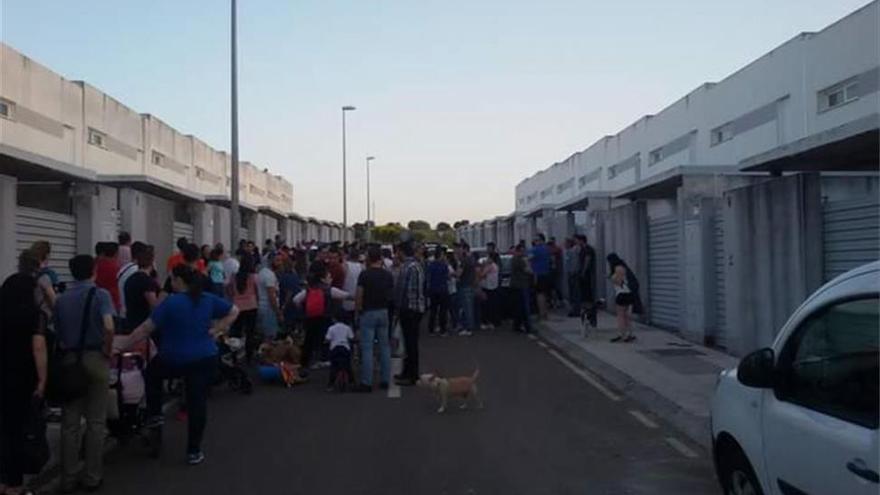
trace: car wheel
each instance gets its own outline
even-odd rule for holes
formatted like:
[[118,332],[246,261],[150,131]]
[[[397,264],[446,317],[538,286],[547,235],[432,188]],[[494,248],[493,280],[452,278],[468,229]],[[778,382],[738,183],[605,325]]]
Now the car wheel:
[[763,492],[752,467],[746,457],[738,447],[734,445],[730,445],[721,453],[720,464],[720,475],[725,494],[730,495],[763,495]]

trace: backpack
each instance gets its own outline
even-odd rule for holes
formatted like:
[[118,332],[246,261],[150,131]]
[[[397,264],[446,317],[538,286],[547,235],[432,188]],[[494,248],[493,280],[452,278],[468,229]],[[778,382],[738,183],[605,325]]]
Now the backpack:
[[331,297],[329,288],[308,288],[305,300],[305,314],[307,318],[315,318],[326,317],[331,314]]

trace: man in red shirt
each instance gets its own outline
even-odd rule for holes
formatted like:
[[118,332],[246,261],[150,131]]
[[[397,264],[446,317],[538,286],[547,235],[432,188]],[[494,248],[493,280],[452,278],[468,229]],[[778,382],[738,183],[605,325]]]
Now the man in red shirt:
[[[183,252],[186,247],[189,243],[188,239],[185,237],[181,237],[176,241],[177,251],[168,258],[166,265],[167,273],[170,274],[174,267],[185,263]],[[199,258],[195,267],[199,272],[204,273],[206,272],[206,267],[204,259]]]
[[328,270],[332,278],[332,286],[339,289],[342,289],[345,281],[345,269],[342,263],[341,255],[337,247],[331,250],[328,256]]
[[121,307],[119,288],[117,281],[117,274],[119,270],[118,253],[119,245],[114,242],[97,242],[95,249],[96,254],[95,267],[95,283],[97,287],[107,290],[110,294],[115,309],[118,313]]

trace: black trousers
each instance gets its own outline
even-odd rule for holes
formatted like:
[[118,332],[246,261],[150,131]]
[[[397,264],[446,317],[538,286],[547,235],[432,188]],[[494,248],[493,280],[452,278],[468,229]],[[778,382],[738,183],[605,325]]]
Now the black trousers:
[[256,330],[257,314],[257,309],[241,311],[238,317],[231,328],[231,335],[245,338],[246,358],[247,364],[251,363],[254,352],[260,345]]
[[2,409],[0,413],[0,483],[8,486],[17,487],[23,484],[24,467],[22,463],[24,455],[24,444],[25,440],[24,427],[29,414],[33,414],[29,405],[32,398],[33,389],[28,390],[15,388],[17,390],[0,390]]
[[337,375],[341,371],[347,371],[350,380],[353,384],[354,376],[352,366],[352,354],[350,350],[340,345],[331,349],[329,353],[329,360],[331,365],[328,383],[329,386],[333,386]]
[[440,331],[445,333],[447,330],[447,324],[450,302],[450,295],[447,293],[432,293],[430,296],[430,307],[428,328],[429,332],[435,332],[435,324],[438,319],[438,311],[439,313],[439,319]]
[[184,381],[188,422],[188,436],[187,453],[199,452],[207,420],[207,396],[217,371],[217,357],[213,356],[186,363],[170,363],[164,360],[160,354],[150,362],[146,370],[147,404],[147,412],[149,416],[156,416],[161,415],[162,400],[162,384],[164,380],[183,377]]
[[403,365],[403,369],[401,374],[404,379],[418,379],[419,371],[419,336],[420,324],[423,313],[403,308],[400,312],[400,322],[403,336],[406,355]]
[[305,339],[302,360],[302,365],[305,366],[312,364],[313,360],[321,360],[323,342],[331,322],[329,318],[323,317],[317,318],[307,318],[305,321]]

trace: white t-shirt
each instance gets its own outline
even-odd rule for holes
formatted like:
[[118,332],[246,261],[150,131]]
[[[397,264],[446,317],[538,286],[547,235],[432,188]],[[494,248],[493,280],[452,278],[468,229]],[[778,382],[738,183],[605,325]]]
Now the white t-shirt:
[[[359,276],[364,269],[363,265],[361,263],[350,261],[346,261],[346,273],[343,285],[343,289],[350,294],[354,294],[357,289],[357,285]],[[355,307],[355,302],[352,300],[347,300],[343,302],[343,309],[347,311],[354,311]]]
[[269,300],[268,288],[272,287],[276,289],[276,298],[279,285],[276,274],[270,269],[264,267],[259,271],[257,287],[258,293],[258,306],[264,310],[271,308]]
[[450,295],[456,294],[457,290],[457,279],[455,275],[455,270],[450,266],[448,266],[449,273],[448,288]]
[[488,263],[486,266],[487,271],[484,277],[481,282],[481,287],[486,290],[494,290],[498,288],[499,284],[499,274],[497,265],[494,263]]
[[354,339],[353,331],[349,326],[343,323],[336,323],[330,327],[327,331],[325,339],[329,344],[331,350],[337,346],[341,346],[351,351],[351,346],[350,341]]

